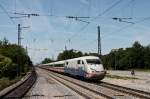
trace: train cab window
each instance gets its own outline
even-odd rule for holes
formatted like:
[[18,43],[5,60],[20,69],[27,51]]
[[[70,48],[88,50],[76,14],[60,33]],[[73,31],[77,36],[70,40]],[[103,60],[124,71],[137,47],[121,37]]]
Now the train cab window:
[[97,59],[88,59],[86,60],[88,64],[101,64],[101,61]]
[[80,64],[80,60],[79,61],[78,59],[77,64]]

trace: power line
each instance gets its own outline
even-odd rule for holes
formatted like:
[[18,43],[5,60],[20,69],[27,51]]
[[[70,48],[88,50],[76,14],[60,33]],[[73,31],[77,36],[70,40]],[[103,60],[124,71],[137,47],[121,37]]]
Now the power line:
[[0,7],[9,18],[13,24],[15,24],[14,19],[13,21],[11,17],[5,8],[0,4]]
[[[121,31],[131,27],[132,26],[143,22],[147,20],[150,20],[150,17],[146,17],[138,21],[134,22],[136,24],[130,24],[123,27],[111,33],[111,34],[121,32]],[[84,44],[82,45],[87,45],[87,43],[89,44],[93,43],[92,44],[97,41],[95,40],[97,39],[94,39],[90,42],[88,42]]]
[[121,3],[122,0],[119,0],[113,4],[102,12],[103,13],[98,14],[98,16],[97,16],[90,21],[92,21],[103,15],[107,12],[111,10],[113,8],[120,3]]
[[128,3],[131,4],[131,17],[133,17],[134,4],[134,1],[136,0],[132,0]]
[[[107,12],[109,11],[114,7],[120,3],[121,3],[122,0],[119,0],[113,4],[101,13],[97,16],[92,19],[91,20],[90,22],[86,24],[83,28],[82,28],[77,32],[80,32],[86,28],[90,23],[99,17],[103,15]],[[75,34],[70,37],[70,38],[75,37],[76,34]]]
[[89,3],[88,8],[88,13],[89,11],[88,15],[90,16],[91,12],[91,0],[88,0]]
[[115,20],[119,20],[117,21],[122,22],[134,24],[136,23],[128,21],[125,21],[133,18],[121,18],[115,17],[111,19]]
[[16,13],[17,1],[15,0],[14,9],[14,10]]
[[83,20],[80,19],[90,18],[91,17],[86,17],[74,16],[66,16],[66,18],[72,19],[76,19],[74,20],[83,22],[87,23],[91,23],[90,22]]
[[129,14],[130,12],[130,17],[133,17],[133,10],[134,0],[127,0],[130,2],[127,2],[124,6],[123,4],[120,8],[121,11],[122,9],[122,15],[124,15],[124,10],[128,10],[129,6],[130,7],[130,11]]
[[122,31],[123,30],[128,29],[126,28],[131,28],[132,26],[143,22],[147,20],[150,20],[150,17],[145,17],[145,18],[138,21],[134,22],[134,24],[130,24],[123,27],[111,33],[112,34],[113,33],[117,33]]
[[24,17],[30,18],[32,16],[41,16],[39,14],[35,13],[19,13],[16,12],[12,14],[21,15],[18,17],[10,17],[13,18],[26,18]]
[[66,39],[72,39],[74,36],[74,38],[78,35],[79,35],[79,33],[85,29],[89,24],[88,22],[87,24],[82,27],[77,31],[78,33],[78,34],[74,34],[68,38]]
[[50,4],[50,13],[51,17],[53,14],[53,3],[52,5],[53,1],[54,0],[49,0],[51,1]]

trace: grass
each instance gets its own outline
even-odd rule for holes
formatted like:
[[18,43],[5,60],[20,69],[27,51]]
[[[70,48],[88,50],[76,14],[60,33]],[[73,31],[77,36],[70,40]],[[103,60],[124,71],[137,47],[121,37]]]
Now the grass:
[[4,78],[0,78],[0,91],[9,86],[17,82],[22,78],[20,77],[18,77],[12,80],[9,80],[9,78],[3,77]]
[[133,69],[136,71],[148,72],[150,72],[150,69]]
[[106,75],[106,77],[116,79],[131,80],[132,79],[138,79],[140,78],[132,77],[123,76],[113,75]]

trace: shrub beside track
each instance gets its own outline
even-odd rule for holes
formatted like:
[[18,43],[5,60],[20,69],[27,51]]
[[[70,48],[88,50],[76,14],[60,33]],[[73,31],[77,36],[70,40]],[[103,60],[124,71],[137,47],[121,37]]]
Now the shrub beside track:
[[35,70],[33,69],[31,73],[28,75],[27,76],[23,81],[19,81],[19,82],[11,86],[6,89],[2,90],[0,93],[0,98],[5,98],[3,99],[8,98],[18,98],[19,99],[23,97],[29,90],[35,82],[37,77]]

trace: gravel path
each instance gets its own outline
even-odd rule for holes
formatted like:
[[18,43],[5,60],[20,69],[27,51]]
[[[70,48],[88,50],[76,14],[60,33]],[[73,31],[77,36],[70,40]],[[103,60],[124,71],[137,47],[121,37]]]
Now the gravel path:
[[48,76],[46,72],[44,70],[36,68],[37,73],[38,77],[37,80],[35,84],[31,89],[25,96],[24,99],[80,99],[81,97],[75,93],[74,93],[70,90],[63,86],[59,84]]
[[[92,96],[93,94],[93,97],[97,97],[97,98],[101,96],[100,95],[104,96],[105,97],[106,96],[110,98],[117,99],[140,99],[136,97],[125,93],[121,91],[113,90],[109,88],[101,86],[91,83],[90,83],[76,79],[66,76],[55,73],[53,74],[56,75],[61,78],[65,79],[70,82],[74,83],[75,85],[79,85],[87,88],[84,89],[89,88],[87,90],[91,89],[93,91],[91,92],[95,91],[93,92],[95,93],[89,93],[89,96]],[[99,84],[101,84],[100,81]],[[102,99],[102,98],[103,97],[99,98]],[[97,95],[98,93],[98,96]]]
[[111,75],[123,76],[122,77],[124,76],[129,77],[135,77],[139,79],[127,79],[129,80],[118,79],[105,77],[102,81],[104,81],[110,83],[119,85],[132,88],[141,90],[150,92],[150,72],[143,72],[135,71],[135,76],[132,76],[130,72],[132,71],[108,71],[106,72],[110,74]]

